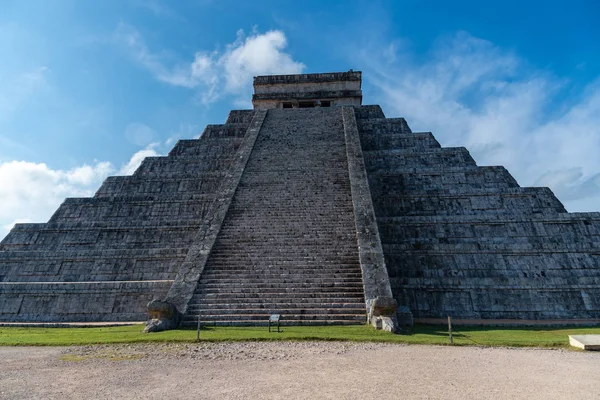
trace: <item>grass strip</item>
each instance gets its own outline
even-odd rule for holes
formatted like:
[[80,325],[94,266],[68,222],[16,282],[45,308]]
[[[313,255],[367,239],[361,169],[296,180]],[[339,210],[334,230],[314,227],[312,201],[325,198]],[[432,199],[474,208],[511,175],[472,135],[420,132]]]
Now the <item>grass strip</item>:
[[[282,327],[282,332],[268,332],[267,327],[203,327],[200,341],[315,340],[324,340],[395,343],[410,344],[448,345],[448,334],[443,326],[423,325],[416,325],[400,334],[392,334],[376,330],[369,326],[298,326]],[[184,329],[148,334],[142,333],[142,325],[87,328],[74,328],[0,327],[0,346],[56,346],[124,343],[196,342],[196,331],[192,329]],[[454,345],[468,345],[518,347],[568,348],[568,334],[600,334],[600,328],[592,328],[572,327],[568,328],[512,327],[482,327],[456,326],[453,333]]]

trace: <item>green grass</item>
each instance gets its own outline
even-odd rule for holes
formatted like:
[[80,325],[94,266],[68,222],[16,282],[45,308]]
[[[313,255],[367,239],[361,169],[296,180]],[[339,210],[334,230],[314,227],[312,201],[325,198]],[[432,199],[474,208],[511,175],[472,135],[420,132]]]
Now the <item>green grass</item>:
[[[357,341],[416,344],[448,345],[448,334],[443,326],[417,325],[407,331],[398,335],[375,330],[368,326],[293,327],[282,327],[282,333],[269,333],[266,327],[224,327],[202,328],[201,341],[285,340],[324,340]],[[142,333],[143,325],[97,328],[42,328],[0,327],[0,346],[80,345],[120,343],[167,342],[194,342],[196,338],[196,330],[186,329],[147,334]],[[509,328],[487,327],[455,327],[454,338],[454,345],[508,346],[515,347],[529,346],[538,347],[563,348],[568,347],[568,334],[600,334],[600,328]]]

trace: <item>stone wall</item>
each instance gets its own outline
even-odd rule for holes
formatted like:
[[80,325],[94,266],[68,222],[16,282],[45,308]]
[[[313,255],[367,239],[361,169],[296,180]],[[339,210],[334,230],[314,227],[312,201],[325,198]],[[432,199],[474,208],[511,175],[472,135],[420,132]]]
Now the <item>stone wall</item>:
[[199,230],[204,224],[221,192],[223,182],[243,141],[254,111],[232,111],[225,125],[207,125],[200,139],[179,141],[167,157],[147,157],[133,175],[107,178],[94,197],[66,199],[46,224],[17,224],[0,245],[0,321],[110,321],[145,320],[147,301],[164,297],[179,273]]
[[328,100],[337,105],[349,105],[360,106],[362,102],[361,79],[361,72],[351,72],[311,74],[260,76],[254,78],[254,92],[252,100],[255,109],[266,109],[279,108],[281,101]]
[[[132,176],[108,177],[93,197],[66,199],[47,223],[18,224],[0,244],[0,321],[40,322],[125,321],[146,319],[145,306],[152,299],[166,300],[178,307],[191,324],[199,315],[206,322],[225,324],[263,324],[270,313],[286,314],[291,324],[363,323],[365,319],[365,302],[392,293],[400,306],[411,309],[417,320],[451,317],[470,320],[537,320],[600,321],[600,213],[568,213],[548,188],[522,188],[503,166],[479,167],[464,147],[442,148],[430,132],[413,133],[403,118],[387,119],[378,106],[341,107],[232,111],[225,125],[208,125],[200,139],[179,141],[166,157],[147,157]],[[259,78],[260,85],[296,85],[307,93],[316,93],[301,85],[332,84],[360,85],[360,75],[349,73]],[[276,88],[261,95],[279,96]]]
[[548,188],[521,188],[504,167],[478,167],[465,148],[442,148],[430,133],[412,133],[403,120],[386,119],[379,108],[370,106],[357,110],[358,124],[380,233],[391,283],[398,302],[409,307],[416,318],[445,318],[497,320],[507,319],[528,320],[599,320],[600,314],[600,213],[567,213],[563,206]]
[[154,297],[159,298],[165,295],[173,280],[160,281],[80,282],[52,282],[46,283],[34,282],[22,283],[0,282],[0,321],[7,322],[102,322],[125,321],[143,321],[147,318],[146,303]]

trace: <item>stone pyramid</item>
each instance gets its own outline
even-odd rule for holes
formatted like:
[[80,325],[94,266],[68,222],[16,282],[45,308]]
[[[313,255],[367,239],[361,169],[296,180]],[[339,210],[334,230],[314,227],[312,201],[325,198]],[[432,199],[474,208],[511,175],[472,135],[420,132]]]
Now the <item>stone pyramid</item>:
[[278,313],[286,324],[360,324],[367,321],[392,331],[397,323],[438,322],[448,315],[465,322],[494,323],[597,323],[600,319],[600,213],[568,213],[548,188],[521,188],[504,167],[478,167],[465,148],[442,148],[431,133],[413,133],[403,118],[386,118],[379,106],[362,106],[361,72],[263,76],[254,79],[253,110],[231,111],[225,125],[208,125],[199,139],[179,141],[166,157],[147,157],[132,176],[109,177],[92,198],[67,198],[46,224],[17,224],[0,245],[0,322],[146,321],[148,301],[159,300],[173,308],[183,324],[207,323],[221,325],[265,325],[270,314]]

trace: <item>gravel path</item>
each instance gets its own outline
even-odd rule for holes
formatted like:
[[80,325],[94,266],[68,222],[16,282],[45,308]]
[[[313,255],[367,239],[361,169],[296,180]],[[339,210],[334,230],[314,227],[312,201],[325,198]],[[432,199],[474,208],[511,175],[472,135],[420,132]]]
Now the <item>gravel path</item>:
[[325,398],[336,399],[438,399],[600,399],[600,353],[550,350],[428,346],[327,342],[247,342],[243,343],[159,344],[70,347],[0,347],[0,398],[61,398],[209,398],[253,399],[266,398],[307,399]]

